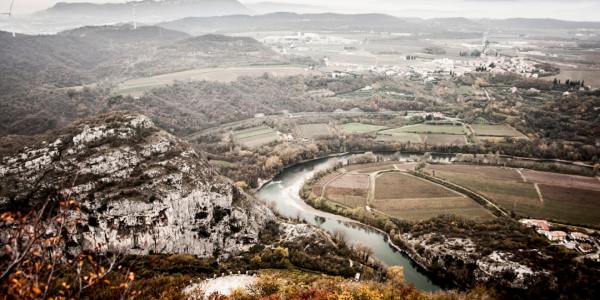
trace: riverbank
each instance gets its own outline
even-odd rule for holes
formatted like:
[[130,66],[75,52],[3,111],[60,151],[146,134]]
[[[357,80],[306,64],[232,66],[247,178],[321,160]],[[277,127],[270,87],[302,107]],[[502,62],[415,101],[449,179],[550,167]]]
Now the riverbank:
[[330,172],[324,171],[306,181],[300,192],[301,198],[309,205],[316,209],[350,218],[373,227],[386,236],[390,244],[399,249],[414,262],[426,271],[431,278],[437,282],[450,282],[463,289],[468,289],[480,284],[505,292],[526,295],[530,294],[530,290],[541,290],[543,286],[539,280],[547,280],[551,285],[560,282],[565,270],[554,263],[557,259],[563,261],[564,265],[573,267],[570,272],[578,273],[588,267],[576,259],[581,254],[557,247],[538,237],[535,232],[518,224],[515,220],[506,216],[506,212],[501,209],[497,211],[500,217],[492,221],[476,222],[453,216],[439,216],[426,221],[406,222],[384,215],[371,208],[356,207],[352,208],[335,203],[314,193],[320,187],[313,190],[313,185]]

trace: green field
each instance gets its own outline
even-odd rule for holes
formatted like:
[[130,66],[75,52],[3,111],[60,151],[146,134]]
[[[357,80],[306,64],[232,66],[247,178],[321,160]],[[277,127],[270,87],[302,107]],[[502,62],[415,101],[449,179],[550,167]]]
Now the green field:
[[344,129],[344,131],[350,134],[355,134],[370,133],[379,131],[387,128],[388,127],[369,124],[357,123],[347,123],[340,126]]
[[232,132],[233,141],[237,144],[244,146],[248,148],[254,148],[274,142],[280,140],[280,138],[276,131],[269,127],[264,126],[261,126]]

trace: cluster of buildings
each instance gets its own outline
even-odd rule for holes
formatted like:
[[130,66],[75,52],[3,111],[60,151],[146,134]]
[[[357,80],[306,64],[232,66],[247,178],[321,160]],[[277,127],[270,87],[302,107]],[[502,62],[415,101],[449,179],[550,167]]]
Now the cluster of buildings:
[[267,45],[278,47],[284,52],[286,48],[293,49],[305,46],[306,45],[346,45],[349,47],[353,47],[350,45],[357,45],[361,43],[359,41],[336,36],[324,35],[313,33],[298,32],[298,33],[290,35],[267,36],[260,41]]
[[555,242],[569,249],[578,251],[585,254],[589,254],[596,251],[596,258],[600,252],[599,240],[581,232],[567,232],[559,230],[551,230],[551,225],[547,220],[527,219],[523,219],[518,221],[528,227],[534,228],[538,234],[545,236],[549,241]]

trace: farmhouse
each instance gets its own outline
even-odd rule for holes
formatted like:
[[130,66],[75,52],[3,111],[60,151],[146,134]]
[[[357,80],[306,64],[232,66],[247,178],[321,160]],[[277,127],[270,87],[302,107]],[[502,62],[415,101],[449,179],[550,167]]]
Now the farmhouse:
[[578,250],[584,253],[589,253],[593,251],[594,249],[592,245],[588,243],[580,243],[577,247]]
[[571,232],[569,235],[569,236],[572,240],[579,241],[589,241],[589,239],[590,239],[588,235],[578,232]]
[[548,232],[550,229],[550,225],[546,220],[528,219],[521,219],[523,220],[518,221],[528,227],[532,227],[536,229],[538,232],[541,231]]
[[544,234],[549,240],[554,241],[563,241],[567,237],[567,233],[563,231],[548,231],[550,232],[545,232]]

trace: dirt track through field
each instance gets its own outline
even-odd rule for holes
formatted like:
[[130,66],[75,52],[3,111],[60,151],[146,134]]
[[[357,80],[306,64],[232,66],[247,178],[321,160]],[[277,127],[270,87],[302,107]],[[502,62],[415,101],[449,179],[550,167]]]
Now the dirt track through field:
[[534,183],[534,186],[537,192],[539,199],[541,203],[544,203],[544,199],[541,191],[538,184],[536,183]]
[[[527,183],[527,180],[523,173],[522,173],[521,169],[516,169],[516,170],[519,174],[524,183]],[[539,195],[539,190],[538,193]],[[537,186],[536,187],[537,189]]]

